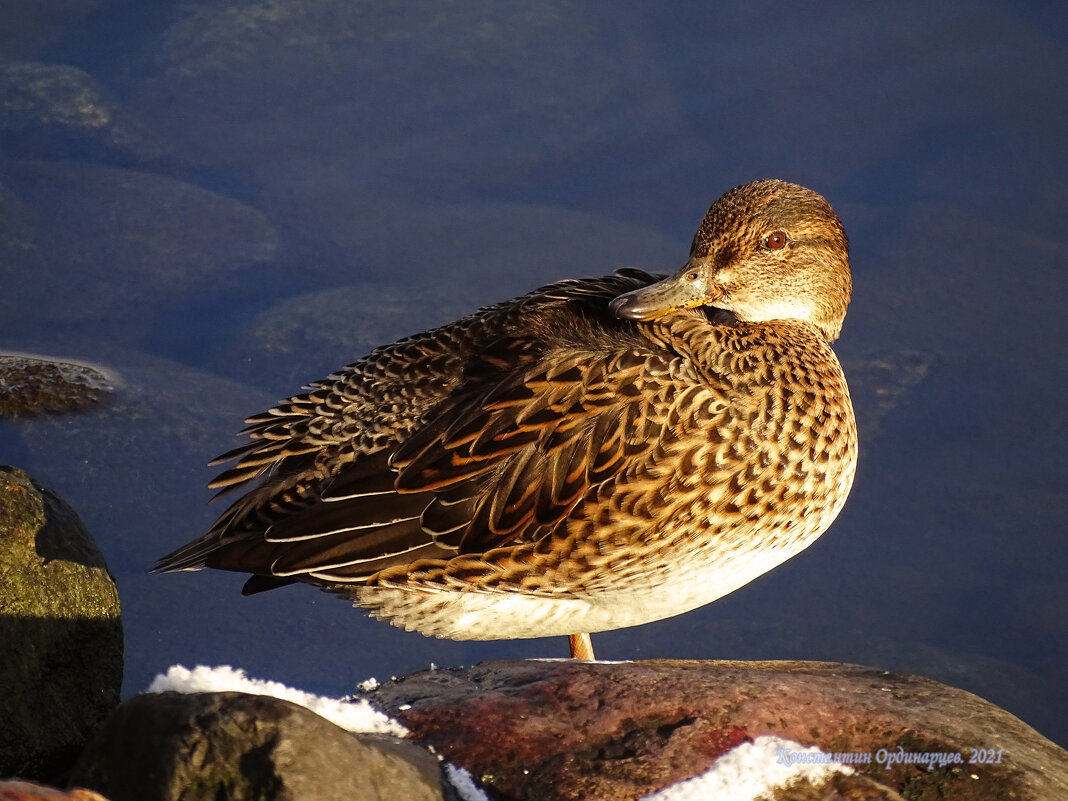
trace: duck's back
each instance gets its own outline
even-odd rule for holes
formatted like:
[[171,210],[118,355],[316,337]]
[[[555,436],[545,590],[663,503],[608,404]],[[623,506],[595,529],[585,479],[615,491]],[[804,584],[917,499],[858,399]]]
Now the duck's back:
[[[278,576],[279,553],[285,551],[293,562],[294,542],[323,542],[323,535],[350,532],[349,541],[362,540],[361,557],[384,556],[423,540],[418,519],[431,497],[417,491],[395,492],[396,471],[391,465],[397,450],[419,432],[446,430],[459,414],[475,415],[480,398],[493,390],[502,395],[541,365],[559,386],[564,358],[580,363],[627,343],[643,344],[634,324],[614,318],[606,303],[621,293],[649,284],[660,278],[638,270],[622,270],[606,277],[562,281],[383,347],[263,413],[247,419],[243,432],[250,441],[215,459],[213,465],[237,460],[211,483],[221,494],[243,491],[204,536],[163,558],[158,570],[193,569],[204,566]],[[451,545],[442,550],[430,543],[419,555],[455,553]],[[368,561],[359,571],[367,576],[389,561]],[[251,581],[250,589],[270,588],[289,581]],[[293,580],[331,583],[298,570]],[[385,523],[393,526],[377,538],[368,534]],[[300,549],[313,555],[314,543]]]

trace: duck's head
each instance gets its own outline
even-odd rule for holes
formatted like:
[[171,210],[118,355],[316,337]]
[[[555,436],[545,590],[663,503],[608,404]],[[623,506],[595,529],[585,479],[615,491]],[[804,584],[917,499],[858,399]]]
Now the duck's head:
[[695,236],[687,263],[674,275],[662,281],[618,297],[610,303],[615,316],[637,320],[650,320],[680,309],[706,305],[731,311],[738,320],[754,322],[787,319],[805,320],[819,327],[830,342],[840,334],[851,291],[847,241],[840,221],[825,198],[804,187],[776,180],[761,180],[727,191],[710,207]]

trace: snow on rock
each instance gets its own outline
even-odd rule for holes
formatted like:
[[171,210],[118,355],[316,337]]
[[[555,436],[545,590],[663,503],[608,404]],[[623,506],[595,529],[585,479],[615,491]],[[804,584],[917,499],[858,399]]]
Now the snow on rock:
[[445,773],[449,782],[456,791],[462,801],[489,801],[489,798],[476,783],[470,773],[465,769],[445,762]]
[[[741,744],[724,754],[704,773],[644,797],[644,801],[706,801],[711,798],[720,801],[754,801],[800,778],[819,784],[835,772],[850,774],[854,771],[847,766],[826,762],[801,762],[795,758],[800,754],[822,754],[821,750],[815,747],[806,748],[800,744],[774,736],[761,736],[750,742]],[[783,749],[792,754],[793,759],[788,761],[778,759]]]
[[212,667],[198,666],[191,670],[180,665],[174,665],[164,674],[157,675],[148,688],[149,694],[170,691],[185,693],[231,692],[271,696],[305,707],[338,726],[352,732],[382,734],[404,737],[409,732],[403,725],[372,707],[366,699],[349,701],[320,696],[293,688],[276,681],[250,679],[244,671],[227,666]]

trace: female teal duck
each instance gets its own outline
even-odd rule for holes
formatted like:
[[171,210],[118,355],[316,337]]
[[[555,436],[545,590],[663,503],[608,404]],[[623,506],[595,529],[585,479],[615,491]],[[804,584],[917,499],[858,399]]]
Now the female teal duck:
[[251,572],[246,594],[302,580],[342,594],[383,620],[430,635],[461,640],[572,635],[572,655],[592,656],[585,633],[641,624],[691,610],[733,591],[810,545],[839,514],[853,481],[857,455],[855,423],[845,378],[830,345],[839,335],[851,292],[846,236],[826,199],[798,185],[768,179],[733,189],[714,202],[697,231],[687,263],[671,278],[629,269],[601,278],[562,281],[382,348],[246,422],[250,441],[214,462],[237,461],[211,484],[222,491],[245,489],[204,536],[161,559],[157,570],[221,569]]

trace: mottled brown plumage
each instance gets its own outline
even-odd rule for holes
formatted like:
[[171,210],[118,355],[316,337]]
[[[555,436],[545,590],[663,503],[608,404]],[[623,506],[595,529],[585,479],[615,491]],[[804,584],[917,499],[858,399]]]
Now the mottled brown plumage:
[[248,443],[216,460],[237,462],[212,483],[223,491],[245,489],[207,534],[161,560],[158,570],[208,567],[251,572],[247,592],[300,580],[340,592],[383,619],[426,634],[461,639],[530,637],[620,628],[677,614],[729,593],[812,543],[840,511],[853,480],[857,451],[855,425],[844,376],[830,345],[840,331],[851,289],[845,235],[831,207],[817,193],[782,181],[761,181],[729,191],[712,206],[694,238],[690,259],[676,275],[663,279],[632,268],[601,278],[563,281],[384,347],[247,422]]

